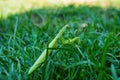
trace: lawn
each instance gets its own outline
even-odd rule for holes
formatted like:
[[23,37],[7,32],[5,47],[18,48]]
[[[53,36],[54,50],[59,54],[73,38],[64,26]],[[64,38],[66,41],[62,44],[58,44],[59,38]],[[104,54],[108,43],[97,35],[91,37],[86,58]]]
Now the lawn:
[[[33,3],[37,4],[33,6],[29,5],[25,6],[25,3],[30,2],[27,0],[21,7],[17,1],[12,4],[16,4],[16,7],[11,5],[9,0],[2,0],[0,3],[0,10],[1,8],[0,15],[0,80],[119,80],[120,78],[120,12],[119,1],[117,0],[113,3],[114,6],[107,5],[107,7],[103,7],[98,4],[93,6],[87,5],[78,5],[74,4],[66,5],[53,5],[47,4],[43,1],[42,3],[47,5],[43,6],[36,2]],[[47,55],[45,60],[32,74],[28,75],[28,72],[30,68],[45,49],[51,50],[51,54],[49,56]],[[49,44],[59,32],[62,27],[66,25],[66,24],[70,26],[58,40],[55,47],[51,48],[48,47]],[[69,40],[78,36],[81,42],[65,43],[64,44],[65,40]],[[20,0],[20,3],[24,3]]]

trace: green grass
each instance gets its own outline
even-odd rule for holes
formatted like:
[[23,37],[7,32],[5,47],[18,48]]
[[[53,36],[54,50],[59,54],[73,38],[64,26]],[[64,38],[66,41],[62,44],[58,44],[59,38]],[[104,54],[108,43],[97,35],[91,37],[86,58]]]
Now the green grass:
[[[92,80],[115,80],[119,78],[120,78],[120,10],[113,7],[105,8],[94,6],[95,7],[84,6],[80,6],[68,5],[70,6],[52,7],[48,7],[44,8],[36,9],[19,14],[14,15],[10,15],[6,18],[5,18],[1,16],[0,19],[0,80],[55,80],[87,80],[85,79]],[[47,47],[48,45],[56,35],[62,27],[67,24],[70,24],[70,28],[66,31],[65,30],[64,37],[66,39],[70,39],[75,37],[79,37],[80,39],[80,44],[75,43],[71,44],[63,44],[60,38],[59,40],[56,47],[54,48],[49,48]],[[29,75],[28,76],[28,72],[30,68],[37,59],[46,47],[48,49],[52,49],[53,51],[50,56],[47,57],[45,61],[33,74]]]

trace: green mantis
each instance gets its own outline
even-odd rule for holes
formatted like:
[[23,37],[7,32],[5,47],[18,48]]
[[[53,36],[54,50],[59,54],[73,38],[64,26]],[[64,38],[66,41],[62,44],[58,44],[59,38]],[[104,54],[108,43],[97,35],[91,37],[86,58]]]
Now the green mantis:
[[[35,70],[44,62],[46,58],[46,54],[49,55],[51,55],[49,54],[53,51],[51,50],[46,51],[48,50],[46,49],[45,49],[36,61],[30,69],[28,73],[29,74],[30,74]],[[50,43],[48,46],[48,48],[54,48],[56,45],[58,41],[58,40],[63,34],[69,26],[70,25],[65,25],[59,32],[56,36]],[[80,41],[79,37],[74,37],[76,38],[70,39],[65,41],[64,44],[76,42],[75,41],[81,42]]]

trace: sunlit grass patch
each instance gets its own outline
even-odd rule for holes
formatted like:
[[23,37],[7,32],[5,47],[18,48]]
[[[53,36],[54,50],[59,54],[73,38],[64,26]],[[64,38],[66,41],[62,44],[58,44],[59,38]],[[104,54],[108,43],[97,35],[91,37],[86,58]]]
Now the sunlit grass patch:
[[45,0],[37,0],[39,1],[35,0],[36,1],[32,0],[19,0],[21,1],[13,0],[1,0],[0,3],[0,13],[1,11],[0,15],[4,16],[5,17],[6,17],[11,14],[15,14],[22,13],[26,11],[32,10],[33,9],[37,9],[45,7],[51,7],[66,6],[72,4],[79,6],[80,5],[95,6],[107,7],[111,6],[116,8],[120,8],[119,3],[120,5],[120,1],[118,0],[113,1],[115,0],[104,0],[106,1],[102,0],[72,0],[74,1],[70,0],[51,0],[53,1]]

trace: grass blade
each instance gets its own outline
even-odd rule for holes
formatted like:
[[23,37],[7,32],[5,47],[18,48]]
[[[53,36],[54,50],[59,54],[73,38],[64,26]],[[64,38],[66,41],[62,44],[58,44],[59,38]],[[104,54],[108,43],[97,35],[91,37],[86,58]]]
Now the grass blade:
[[117,76],[115,68],[113,64],[111,64],[111,72],[113,76],[113,80],[119,80]]

